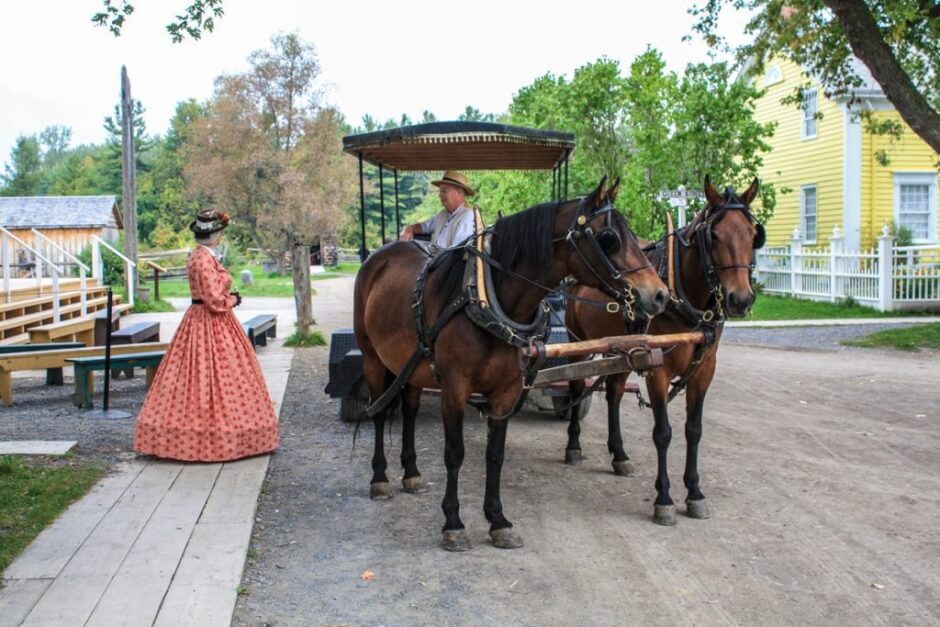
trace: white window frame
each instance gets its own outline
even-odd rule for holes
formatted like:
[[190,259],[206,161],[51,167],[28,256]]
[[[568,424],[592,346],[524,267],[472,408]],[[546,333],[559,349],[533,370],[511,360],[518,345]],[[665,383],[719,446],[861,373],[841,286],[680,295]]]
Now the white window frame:
[[895,225],[901,226],[900,213],[901,185],[923,185],[928,187],[928,235],[927,239],[917,238],[913,240],[915,244],[932,244],[937,243],[937,236],[938,202],[937,198],[938,188],[938,173],[934,172],[894,172],[893,201],[893,212]]
[[[819,226],[819,198],[817,184],[801,185],[800,192],[800,227],[803,237],[804,244],[815,244],[818,238]],[[806,192],[811,189],[814,193],[814,232],[811,238],[808,230],[806,220],[807,215],[806,208]]]
[[[818,90],[814,88],[809,88],[802,91],[802,99],[800,107],[801,115],[800,130],[801,134],[801,138],[805,140],[814,139],[818,136],[818,120],[816,116],[819,107],[818,96]],[[807,126],[811,121],[813,132],[811,134],[807,132]],[[811,100],[813,104],[812,112],[808,110],[807,103]]]
[[772,65],[768,67],[764,76],[763,85],[764,88],[783,82],[783,76],[782,71],[779,65]]

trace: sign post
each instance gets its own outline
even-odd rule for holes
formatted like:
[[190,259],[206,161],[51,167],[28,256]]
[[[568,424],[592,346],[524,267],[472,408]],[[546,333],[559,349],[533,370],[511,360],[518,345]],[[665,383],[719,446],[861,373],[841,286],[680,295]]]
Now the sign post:
[[683,186],[680,185],[676,190],[666,190],[662,192],[658,196],[660,200],[666,200],[673,207],[677,208],[678,218],[678,228],[682,228],[686,225],[687,217],[688,203],[689,199],[704,200],[704,192],[693,190],[688,190]]

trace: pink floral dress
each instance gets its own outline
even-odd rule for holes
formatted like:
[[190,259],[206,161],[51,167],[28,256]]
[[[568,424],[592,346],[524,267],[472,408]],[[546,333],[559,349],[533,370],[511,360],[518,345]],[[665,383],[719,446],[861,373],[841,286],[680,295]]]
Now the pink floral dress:
[[229,294],[232,278],[208,248],[198,246],[189,257],[187,268],[192,298],[203,302],[193,305],[187,310],[163,359],[136,421],[134,448],[140,453],[187,461],[227,461],[268,452],[277,448],[279,443],[277,420],[255,352],[242,327],[231,310],[236,298]]

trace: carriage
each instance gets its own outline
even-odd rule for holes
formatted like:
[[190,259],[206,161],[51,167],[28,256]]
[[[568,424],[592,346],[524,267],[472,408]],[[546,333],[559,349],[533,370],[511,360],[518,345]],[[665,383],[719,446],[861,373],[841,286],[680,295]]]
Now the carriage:
[[[344,137],[344,151],[358,158],[360,186],[360,259],[365,260],[369,253],[366,235],[367,206],[362,165],[366,162],[378,168],[379,239],[383,242],[394,240],[401,230],[399,194],[399,173],[412,171],[475,170],[550,170],[552,174],[550,197],[554,201],[568,196],[568,162],[575,145],[574,134],[490,123],[457,121],[428,123]],[[351,327],[335,331],[331,336],[329,362],[329,381],[325,391],[330,397],[340,399],[340,418],[345,421],[356,421],[368,401],[368,394],[363,377],[361,352],[357,346]],[[554,413],[564,419],[571,401],[568,385],[560,380],[540,386],[530,394],[526,404],[531,408]],[[564,324],[565,306],[561,295],[553,294],[546,300],[551,307],[548,343],[563,343],[569,340]],[[394,200],[387,212],[385,195],[386,179],[389,175],[393,180]],[[556,367],[568,363],[564,357],[555,357],[546,362],[546,367]],[[581,417],[590,409],[589,394],[580,405]]]
[[[567,164],[574,138],[560,133],[481,123],[441,123],[396,129],[344,138],[345,151],[359,156],[363,266],[355,285],[353,332],[332,339],[329,393],[345,398],[346,417],[369,416],[375,426],[370,497],[380,501],[392,497],[383,436],[387,418],[400,407],[402,418],[402,491],[416,495],[427,490],[417,466],[414,425],[422,393],[439,388],[445,437],[446,492],[442,505],[445,516],[443,547],[454,552],[471,548],[459,513],[458,476],[463,460],[463,424],[465,407],[472,404],[487,421],[485,513],[494,547],[518,548],[523,541],[503,512],[499,486],[509,420],[539,385],[567,382],[572,397],[566,463],[580,463],[579,412],[585,377],[608,377],[608,448],[616,474],[629,474],[619,430],[619,406],[629,372],[645,374],[656,424],[654,436],[659,462],[654,520],[661,524],[675,524],[665,460],[671,434],[665,405],[677,394],[687,389],[687,515],[707,519],[708,509],[698,484],[697,450],[701,432],[702,401],[714,374],[715,357],[725,315],[744,316],[754,299],[751,283],[754,250],[763,244],[763,230],[748,207],[759,189],[756,179],[740,198],[730,186],[721,194],[705,179],[706,206],[688,226],[648,245],[642,244],[615,205],[620,185],[603,177],[590,194],[567,199]],[[476,234],[458,247],[435,253],[409,242],[392,242],[367,255],[362,165],[365,161],[379,166],[382,239],[385,243],[384,169],[392,168],[396,182],[399,170],[551,168],[553,201],[526,208],[485,227],[476,211]],[[575,301],[553,343],[546,342],[551,309],[545,295],[554,293]],[[585,341],[564,342],[566,331],[580,324]],[[550,365],[550,358],[573,358],[573,364]],[[566,293],[558,288],[571,278],[576,286]],[[395,234],[401,230],[396,201]],[[650,323],[662,335],[646,335]],[[366,386],[358,383],[357,366]],[[672,352],[665,361],[662,348]]]

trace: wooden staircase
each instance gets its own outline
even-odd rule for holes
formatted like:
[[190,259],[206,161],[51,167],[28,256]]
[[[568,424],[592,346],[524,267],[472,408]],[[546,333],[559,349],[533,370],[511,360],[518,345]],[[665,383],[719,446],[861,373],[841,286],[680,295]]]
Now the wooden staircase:
[[[0,305],[0,345],[22,344],[30,341],[30,329],[52,325],[54,321],[54,299],[52,295],[46,295]],[[81,304],[81,293],[78,291],[60,292],[60,323],[82,317]],[[107,305],[107,286],[94,286],[87,289],[86,300],[86,308],[88,316],[105,309]],[[113,305],[123,311],[129,309],[129,305],[122,305],[120,295],[114,294]]]

